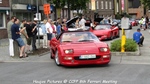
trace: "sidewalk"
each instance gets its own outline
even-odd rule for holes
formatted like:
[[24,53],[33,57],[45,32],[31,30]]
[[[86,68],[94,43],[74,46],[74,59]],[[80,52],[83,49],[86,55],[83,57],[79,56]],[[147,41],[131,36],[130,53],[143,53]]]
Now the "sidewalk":
[[[120,57],[121,61],[120,59],[121,62],[119,63],[124,64],[150,64],[150,29],[146,29],[148,30],[143,31],[145,30],[141,30],[141,32],[144,36],[144,38],[143,47],[140,47],[140,49],[141,55],[139,56],[122,56]],[[136,29],[141,27],[133,27],[133,28],[129,34],[129,36],[128,34],[129,38],[132,38],[134,32],[138,30]]]
[[[31,60],[31,62],[38,61],[43,61],[45,59],[51,59],[49,57],[47,58],[48,57],[44,58],[45,56],[44,55],[46,54],[41,55],[43,56],[39,55],[31,55],[28,57],[20,59],[19,57],[10,57],[9,54],[9,40],[7,39],[1,39],[0,42],[0,62],[28,62],[26,61],[30,62]],[[42,45],[42,41],[40,39],[40,47]],[[37,46],[39,49],[38,43],[38,39],[37,42]],[[40,59],[41,58],[43,59]]]

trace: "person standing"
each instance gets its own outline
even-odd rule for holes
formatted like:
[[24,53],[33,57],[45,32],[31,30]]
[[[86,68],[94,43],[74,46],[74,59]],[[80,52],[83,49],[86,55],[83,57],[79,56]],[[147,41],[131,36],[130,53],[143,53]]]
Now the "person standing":
[[56,24],[56,26],[57,36],[60,35],[61,31],[61,23],[60,18],[58,18]]
[[32,24],[32,34],[33,32],[32,41],[32,49],[33,51],[37,50],[36,44],[37,32],[37,23],[38,19],[36,18],[34,18],[34,20]]
[[24,25],[26,28],[27,36],[28,34],[27,43],[26,52],[28,53],[32,53],[31,49],[30,48],[32,40],[33,35],[32,31],[32,27],[31,20],[28,20],[26,24]]
[[20,57],[19,55],[20,58],[27,57],[29,56],[25,53],[24,48],[25,50],[25,44],[21,37],[20,38],[20,34],[25,30],[25,27],[19,30],[19,25],[18,27],[19,21],[19,19],[15,19],[14,22],[14,23],[11,28],[11,30],[12,38],[15,42],[16,40],[20,48]]
[[11,19],[7,24],[7,30],[9,42],[9,52],[10,56],[14,56],[14,54],[13,41],[11,31],[11,27],[14,23],[14,19],[17,17],[13,16],[12,15]]
[[47,20],[45,19],[44,18],[43,23],[41,26],[43,35],[43,48],[47,48],[47,39],[46,26]]
[[[48,19],[48,22],[46,24],[46,29],[47,35],[47,39],[50,41],[52,37],[53,29],[51,27],[51,19]],[[49,45],[49,44],[48,43],[48,45]]]
[[53,21],[51,22],[52,34],[52,38],[56,37],[56,32],[57,34],[55,22]]
[[[25,44],[25,50],[26,52],[27,42],[28,36],[26,30],[24,30],[23,32],[22,30],[21,37],[23,40]],[[20,29],[24,28],[26,23],[28,22],[24,19],[23,21],[22,19],[22,22],[20,26]]]
[[82,19],[79,21],[79,25],[81,29],[84,29],[85,27],[86,20],[84,19],[84,15],[82,15]]

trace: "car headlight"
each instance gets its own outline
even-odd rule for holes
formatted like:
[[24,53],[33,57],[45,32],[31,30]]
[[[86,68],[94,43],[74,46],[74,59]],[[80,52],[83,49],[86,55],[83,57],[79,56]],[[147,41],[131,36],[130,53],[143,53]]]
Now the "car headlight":
[[73,49],[68,49],[64,51],[66,53],[64,54],[69,54],[73,53]]
[[100,51],[103,52],[107,52],[108,50],[108,48],[107,48],[103,47],[105,48],[100,48]]

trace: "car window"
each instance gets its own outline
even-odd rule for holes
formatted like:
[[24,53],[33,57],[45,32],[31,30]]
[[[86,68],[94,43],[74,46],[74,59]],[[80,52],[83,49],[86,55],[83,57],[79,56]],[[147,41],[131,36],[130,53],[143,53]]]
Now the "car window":
[[101,30],[110,29],[111,27],[111,25],[97,25],[95,28],[95,30]]
[[96,42],[100,40],[95,36],[95,35],[90,32],[68,32],[70,33],[66,33],[62,34],[61,38],[61,42],[87,42],[91,41],[92,42]]

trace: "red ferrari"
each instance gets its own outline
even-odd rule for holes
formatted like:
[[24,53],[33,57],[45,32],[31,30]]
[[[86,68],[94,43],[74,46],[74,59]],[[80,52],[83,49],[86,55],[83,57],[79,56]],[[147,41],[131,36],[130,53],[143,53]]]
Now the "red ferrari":
[[99,41],[99,39],[92,33],[88,31],[71,31],[69,32],[65,32],[61,34],[57,38],[53,38],[50,42],[50,50],[51,54],[50,57],[53,58],[56,64],[56,65],[73,66],[80,65],[97,64],[108,64],[110,62],[111,58],[111,53],[109,47],[106,43]]
[[105,25],[98,25],[94,28],[92,28],[89,30],[93,33],[101,40],[111,39],[111,40],[115,38],[116,37],[120,37],[119,28],[116,26],[115,25],[113,26],[109,24]]

